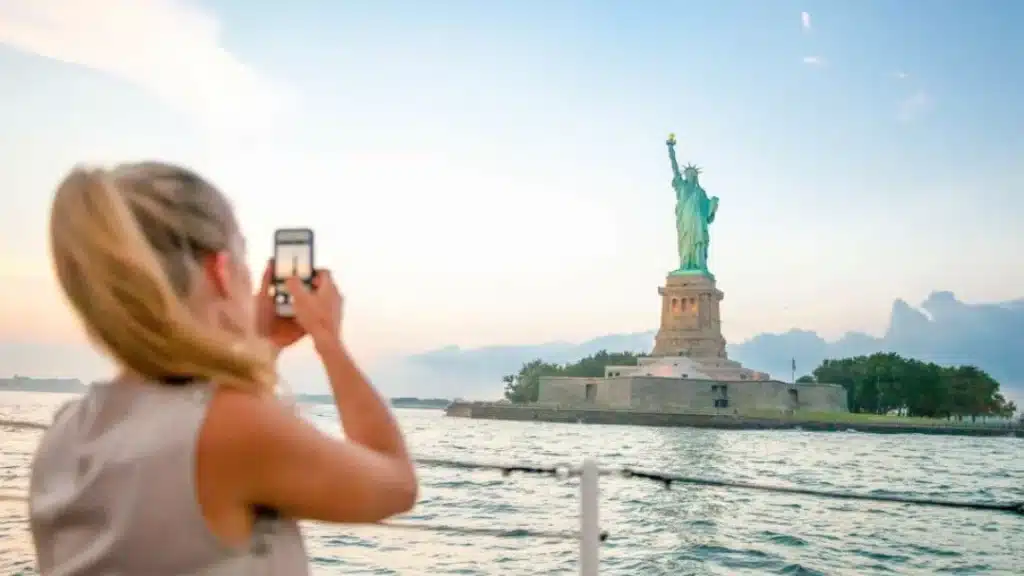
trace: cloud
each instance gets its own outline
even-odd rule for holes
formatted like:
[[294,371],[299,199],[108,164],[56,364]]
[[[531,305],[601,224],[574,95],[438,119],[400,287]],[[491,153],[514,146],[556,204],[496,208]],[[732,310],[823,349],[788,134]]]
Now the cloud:
[[808,65],[815,66],[823,66],[827,63],[824,58],[817,56],[805,56],[802,60],[803,63]]
[[911,122],[927,114],[933,108],[933,101],[929,94],[922,90],[920,90],[907,97],[899,103],[897,113],[898,120],[902,122]]
[[152,94],[170,107],[192,118],[212,134],[229,134],[241,129],[255,130],[253,120],[270,121],[285,108],[290,96],[286,90],[243,63],[222,44],[219,22],[212,14],[185,0],[0,0],[0,44],[31,54],[92,69],[133,84]]
[[[1024,400],[1024,356],[1019,353],[1019,342],[1024,341],[1024,299],[1005,302],[970,304],[959,301],[951,292],[934,292],[917,308],[897,299],[892,304],[888,331],[881,338],[851,331],[835,342],[828,342],[814,332],[795,330],[781,334],[760,334],[744,342],[729,345],[729,355],[749,367],[785,378],[789,375],[791,358],[796,360],[799,374],[810,372],[826,358],[837,358],[888,351],[944,365],[973,364],[991,373],[1010,397]],[[498,398],[502,392],[501,376],[517,371],[523,363],[539,358],[549,362],[570,362],[603,349],[610,351],[649,351],[653,345],[654,331],[639,333],[609,335],[578,344],[560,342],[517,346],[495,346],[473,349],[450,347],[414,355],[381,361],[371,372],[378,383],[392,395]]]
[[812,27],[810,14],[807,11],[801,12],[801,26],[804,31],[810,31]]
[[959,301],[952,292],[935,291],[917,308],[902,300],[893,301],[888,330],[880,339],[851,331],[835,342],[827,342],[812,332],[794,330],[783,334],[761,334],[747,341],[730,347],[730,353],[736,359],[757,369],[776,374],[787,374],[789,358],[796,357],[801,373],[809,372],[825,358],[838,358],[887,351],[943,365],[974,364],[989,372],[1002,384],[1002,389],[1013,398],[1024,399],[1024,357],[1019,352],[1019,344],[1024,336],[1024,299],[990,303],[972,304]]

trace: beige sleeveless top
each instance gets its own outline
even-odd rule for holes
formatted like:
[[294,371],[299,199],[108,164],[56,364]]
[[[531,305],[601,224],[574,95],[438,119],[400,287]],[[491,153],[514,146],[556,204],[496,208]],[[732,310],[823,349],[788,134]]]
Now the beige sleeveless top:
[[262,516],[256,523],[251,544],[242,550],[227,547],[208,529],[196,497],[196,444],[213,388],[201,383],[180,386],[104,383],[91,385],[88,392],[62,407],[40,442],[33,464],[30,485],[30,523],[41,576],[216,576],[241,575],[308,576],[309,564],[298,525],[290,520]]

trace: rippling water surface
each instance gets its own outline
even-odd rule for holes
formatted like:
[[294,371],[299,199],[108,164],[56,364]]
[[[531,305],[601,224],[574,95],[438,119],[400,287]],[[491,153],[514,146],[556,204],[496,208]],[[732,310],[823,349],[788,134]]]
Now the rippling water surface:
[[[790,574],[866,575],[873,574],[1024,574],[1024,518],[1001,514],[829,500],[708,488],[665,489],[644,481],[602,478],[601,524],[611,535],[602,550],[602,574],[620,576]],[[438,410],[400,410],[399,415],[414,451],[421,457],[544,464],[578,463],[584,455],[594,455],[605,466],[633,466],[696,475],[839,490],[872,491],[966,499],[1024,499],[1024,442],[1018,439],[836,433],[721,431],[486,421],[445,418]],[[381,575],[504,575],[573,574],[577,569],[577,544],[572,541],[471,536],[309,524],[305,528],[315,575]],[[460,526],[574,531],[577,527],[578,487],[573,481],[438,469],[421,470],[421,503],[405,520]],[[0,574],[33,574],[24,503],[0,501]],[[30,458],[40,432],[0,428],[0,493],[9,494],[25,490]],[[0,393],[0,417],[48,422],[51,411],[67,396],[46,394]],[[307,406],[304,412],[323,428],[336,429],[336,414],[329,406]]]

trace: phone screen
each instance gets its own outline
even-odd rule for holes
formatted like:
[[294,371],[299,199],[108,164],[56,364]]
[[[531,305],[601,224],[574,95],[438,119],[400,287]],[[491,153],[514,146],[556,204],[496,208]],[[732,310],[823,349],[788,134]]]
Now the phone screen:
[[313,249],[313,231],[308,229],[290,229],[275,231],[274,248],[274,292],[275,304],[279,315],[288,316],[293,315],[291,297],[284,283],[286,279],[292,276],[297,276],[307,284],[311,284],[314,272]]

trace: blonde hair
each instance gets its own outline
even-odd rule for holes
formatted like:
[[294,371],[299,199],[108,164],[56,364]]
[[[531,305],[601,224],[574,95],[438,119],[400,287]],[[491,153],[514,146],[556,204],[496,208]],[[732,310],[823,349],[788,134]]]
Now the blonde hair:
[[241,235],[230,202],[213,186],[185,168],[159,163],[139,163],[119,166],[113,170],[74,168],[58,187],[53,202],[50,221],[51,250],[56,273],[65,294],[83,322],[89,335],[126,369],[152,380],[191,377],[254,392],[272,391],[276,383],[273,357],[266,342],[247,340],[237,332],[201,320],[191,309],[188,301],[201,270],[198,257],[232,250]]

